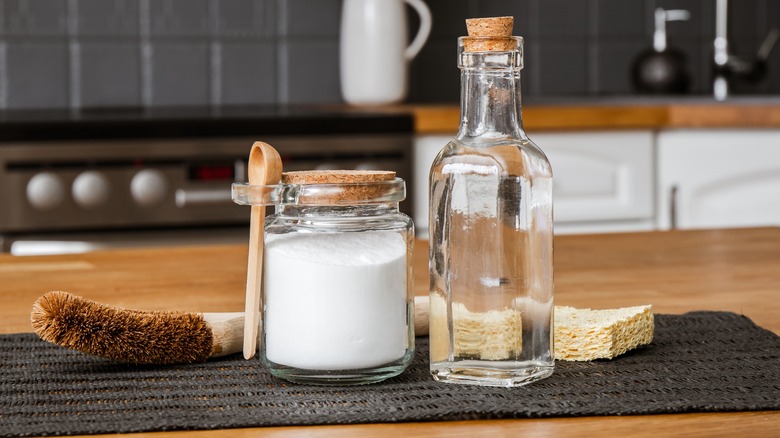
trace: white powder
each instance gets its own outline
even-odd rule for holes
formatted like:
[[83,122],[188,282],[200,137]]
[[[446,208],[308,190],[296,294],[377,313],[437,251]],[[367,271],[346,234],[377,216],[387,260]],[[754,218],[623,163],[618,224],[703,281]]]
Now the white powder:
[[403,357],[407,349],[406,242],[399,233],[373,231],[357,233],[325,233],[268,235],[265,245],[264,287],[265,291],[265,346],[267,359],[278,364],[304,369],[323,370],[361,369],[382,365]]

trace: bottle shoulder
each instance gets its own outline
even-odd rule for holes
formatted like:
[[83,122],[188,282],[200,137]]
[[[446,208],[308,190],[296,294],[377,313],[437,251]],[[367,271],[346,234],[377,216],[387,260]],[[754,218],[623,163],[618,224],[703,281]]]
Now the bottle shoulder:
[[432,166],[432,173],[472,173],[472,172],[522,176],[535,178],[552,177],[552,171],[549,161],[543,151],[531,139],[511,139],[487,143],[465,143],[455,138],[442,148],[434,160]]

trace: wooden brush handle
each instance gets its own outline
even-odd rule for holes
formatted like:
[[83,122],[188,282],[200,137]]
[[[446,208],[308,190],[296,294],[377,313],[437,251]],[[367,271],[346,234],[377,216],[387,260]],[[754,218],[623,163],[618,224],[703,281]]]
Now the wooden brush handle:
[[[231,313],[206,313],[202,314],[205,321],[211,326],[213,338],[213,348],[211,357],[223,356],[243,351],[243,331],[245,319],[244,313],[236,312]],[[416,296],[414,299],[414,327],[416,336],[424,336],[428,334],[429,326],[429,296]]]
[[241,352],[243,348],[243,336],[245,316],[244,313],[203,313],[204,320],[211,326],[213,341],[211,357],[216,357],[228,355]]

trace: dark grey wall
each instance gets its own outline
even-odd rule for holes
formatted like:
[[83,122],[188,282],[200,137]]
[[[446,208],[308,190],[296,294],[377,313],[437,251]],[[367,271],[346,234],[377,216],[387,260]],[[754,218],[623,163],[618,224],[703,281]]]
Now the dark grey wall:
[[[341,102],[338,77],[338,40],[341,0],[0,0],[0,109],[180,106],[321,103]],[[686,52],[693,77],[692,93],[709,92],[711,43],[714,33],[714,0],[427,0],[435,18],[431,39],[411,67],[410,102],[456,102],[459,94],[458,73],[455,63],[455,38],[465,33],[464,17],[512,14],[517,17],[516,33],[526,37],[525,96],[592,96],[631,93],[628,72],[631,59],[651,42],[653,9],[657,6],[689,9],[692,21],[669,24],[670,42]],[[733,51],[742,54],[753,54],[771,25],[780,26],[780,0],[731,0],[731,30]],[[736,87],[742,93],[780,94],[780,46],[772,53],[769,79],[758,85]]]
[[[455,66],[455,38],[465,33],[464,17],[510,15],[516,16],[515,33],[525,37],[524,97],[625,95],[633,93],[629,73],[632,61],[640,51],[651,46],[654,26],[653,14],[656,7],[668,9],[688,9],[692,15],[690,21],[669,23],[667,27],[669,44],[682,50],[687,56],[687,63],[692,81],[689,93],[700,94],[711,91],[711,71],[715,16],[715,0],[427,0],[434,17],[434,28],[431,39],[412,66],[412,99],[419,102],[457,101],[459,76]],[[780,0],[731,0],[729,31],[733,54],[753,55],[772,26],[780,27]],[[780,43],[771,54],[768,77],[759,84],[740,84],[734,87],[735,92],[757,94],[780,94]]]
[[341,0],[0,0],[0,109],[49,108],[186,106],[337,102],[341,100],[338,82],[338,34]]

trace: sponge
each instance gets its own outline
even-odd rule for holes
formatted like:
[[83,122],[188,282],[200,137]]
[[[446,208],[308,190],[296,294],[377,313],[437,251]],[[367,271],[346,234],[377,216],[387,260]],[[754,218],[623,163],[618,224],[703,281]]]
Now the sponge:
[[556,360],[577,361],[587,361],[597,359],[611,359],[641,345],[649,344],[653,340],[654,320],[650,305],[614,309],[596,310],[559,306],[555,306],[555,328],[554,332],[555,346],[555,356]]

